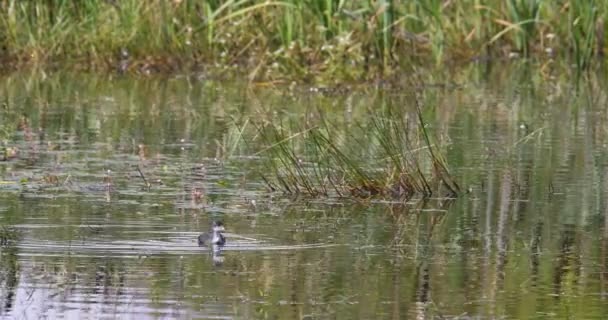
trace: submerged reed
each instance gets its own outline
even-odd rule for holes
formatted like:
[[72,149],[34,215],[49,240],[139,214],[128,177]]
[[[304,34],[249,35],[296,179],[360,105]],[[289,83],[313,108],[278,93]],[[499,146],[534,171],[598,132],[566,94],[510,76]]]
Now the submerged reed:
[[594,54],[601,55],[604,49],[608,14],[608,4],[596,1],[550,1],[530,0],[450,1],[428,0],[405,1],[337,0],[272,0],[264,1],[242,0],[164,0],[142,1],[137,0],[27,1],[10,0],[0,2],[0,57],[24,64],[66,62],[84,67],[116,69],[134,72],[168,71],[196,66],[224,68],[238,66],[250,71],[250,79],[271,78],[287,75],[308,79],[325,75],[349,79],[374,77],[381,73],[391,73],[395,68],[422,61],[438,64],[448,61],[467,61],[474,58],[488,59],[507,56],[527,56],[546,57],[545,53],[561,53],[572,60],[579,69],[588,68]]

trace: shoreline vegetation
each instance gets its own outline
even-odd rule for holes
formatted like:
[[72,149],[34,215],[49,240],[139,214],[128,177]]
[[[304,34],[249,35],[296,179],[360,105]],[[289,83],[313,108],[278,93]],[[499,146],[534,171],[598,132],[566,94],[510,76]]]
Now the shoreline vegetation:
[[249,81],[356,81],[390,77],[418,65],[447,66],[476,62],[532,57],[544,65],[560,59],[580,70],[588,69],[596,60],[602,61],[606,50],[608,3],[599,1],[557,1],[523,0],[457,1],[443,0],[387,1],[303,0],[267,1],[229,0],[224,1],[164,0],[141,1],[137,0],[25,1],[10,0],[0,2],[0,59],[3,70],[9,70],[35,66],[43,68],[73,68],[107,72],[142,74],[192,71],[204,74],[245,74]]

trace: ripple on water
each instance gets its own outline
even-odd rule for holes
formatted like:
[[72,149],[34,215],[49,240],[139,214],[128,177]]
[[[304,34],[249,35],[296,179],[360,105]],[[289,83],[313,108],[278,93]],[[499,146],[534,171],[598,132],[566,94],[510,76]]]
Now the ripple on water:
[[[174,255],[193,255],[210,250],[207,246],[199,247],[196,241],[197,236],[201,233],[189,232],[174,233],[176,232],[150,230],[148,226],[131,226],[131,228],[139,228],[143,230],[126,230],[127,234],[139,234],[158,239],[162,238],[166,240],[112,240],[97,238],[89,238],[85,237],[68,241],[56,241],[50,240],[42,241],[34,239],[24,239],[18,243],[19,254],[25,256],[60,256],[66,254],[93,257],[109,256],[138,257],[157,254]],[[330,247],[336,245],[323,243],[294,245],[278,245],[265,240],[261,240],[229,233],[224,233],[228,240],[227,244],[220,249],[224,251],[287,251]],[[65,227],[60,225],[30,225],[31,229],[41,229],[57,227]],[[114,228],[123,226],[107,225],[103,228]],[[94,228],[103,226],[88,225],[87,228]],[[29,225],[20,225],[22,229]]]

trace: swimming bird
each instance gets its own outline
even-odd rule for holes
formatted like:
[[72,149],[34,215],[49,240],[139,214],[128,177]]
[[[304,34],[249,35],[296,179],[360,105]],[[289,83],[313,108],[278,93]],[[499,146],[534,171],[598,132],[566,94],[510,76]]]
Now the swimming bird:
[[216,245],[223,246],[226,242],[225,238],[221,232],[225,230],[222,221],[213,221],[212,226],[211,232],[207,233],[202,233],[198,238],[198,246],[209,245]]

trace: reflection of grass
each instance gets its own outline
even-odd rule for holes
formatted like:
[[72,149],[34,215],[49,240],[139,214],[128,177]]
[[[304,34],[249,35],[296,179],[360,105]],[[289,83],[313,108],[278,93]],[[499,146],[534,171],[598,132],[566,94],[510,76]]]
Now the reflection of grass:
[[422,124],[422,115],[419,109],[413,113],[416,128],[409,128],[407,123],[412,123],[412,115],[395,108],[388,108],[387,111],[374,112],[368,124],[360,124],[361,130],[360,135],[344,134],[327,123],[306,127],[299,126],[294,123],[286,125],[269,121],[259,127],[260,134],[267,147],[261,152],[268,156],[268,171],[261,175],[272,191],[280,190],[288,194],[304,194],[314,196],[325,196],[329,195],[363,197],[376,196],[407,199],[417,195],[428,197],[437,192],[448,191],[450,196],[456,196],[460,190],[447,169],[446,161],[431,142],[427,129]]
[[13,244],[14,242],[19,240],[21,233],[16,229],[12,227],[2,226],[0,226],[0,245],[4,246]]

